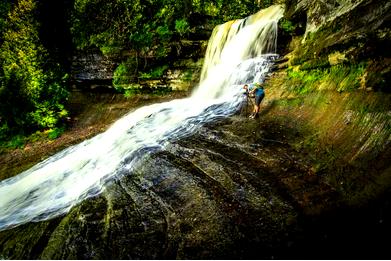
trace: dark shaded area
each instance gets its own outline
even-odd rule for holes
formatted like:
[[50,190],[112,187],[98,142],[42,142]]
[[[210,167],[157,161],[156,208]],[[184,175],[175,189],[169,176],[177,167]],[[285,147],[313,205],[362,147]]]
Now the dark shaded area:
[[381,197],[360,207],[349,207],[339,208],[319,216],[307,216],[303,215],[299,219],[300,232],[288,240],[290,245],[282,250],[274,257],[278,259],[355,259],[359,260],[366,259],[390,259],[391,255],[389,251],[389,238],[391,231],[391,208],[390,199],[391,193],[388,192]]
[[72,38],[70,30],[71,26],[70,24],[73,4],[74,0],[61,0],[57,1],[47,0],[41,0],[37,3],[39,4],[38,13],[38,19],[40,22],[40,39],[45,47],[49,52],[50,59],[47,64],[49,67],[57,63],[61,64],[65,72],[69,72],[72,52],[73,49]]

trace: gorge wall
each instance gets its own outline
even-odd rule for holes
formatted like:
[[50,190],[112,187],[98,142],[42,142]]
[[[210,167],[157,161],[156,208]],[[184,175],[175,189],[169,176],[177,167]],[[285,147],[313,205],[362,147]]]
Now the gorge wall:
[[315,160],[314,172],[321,176],[338,191],[346,195],[345,200],[351,204],[359,204],[389,190],[391,170],[386,159],[390,157],[391,125],[390,118],[391,103],[390,96],[390,52],[388,47],[391,43],[390,30],[390,3],[386,1],[289,1],[287,5],[285,20],[281,20],[281,52],[284,56],[273,76],[268,83],[270,113],[278,115],[287,122],[288,126],[308,127],[306,137],[294,146],[300,150],[306,148],[312,152]]
[[[127,84],[136,83],[140,83],[140,85],[149,88],[164,87],[179,91],[186,91],[199,82],[203,59],[207,43],[207,39],[199,39],[197,40],[184,40],[176,42],[171,46],[175,53],[175,57],[171,57],[167,63],[169,66],[163,74],[149,79],[142,79],[138,82],[136,74],[129,74]],[[71,83],[74,88],[85,90],[92,90],[97,88],[108,91],[113,88],[113,78],[115,70],[122,61],[135,57],[135,53],[130,50],[124,51],[116,55],[104,55],[98,50],[93,51],[81,51],[77,52],[72,56],[70,69]],[[152,56],[147,59],[150,64],[154,64],[154,57]]]

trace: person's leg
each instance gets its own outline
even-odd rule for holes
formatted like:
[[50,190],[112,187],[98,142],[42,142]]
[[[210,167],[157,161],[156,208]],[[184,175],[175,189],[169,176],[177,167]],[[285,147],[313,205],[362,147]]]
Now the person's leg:
[[[251,115],[250,114],[249,118],[254,118],[255,114],[256,116],[257,107],[255,103],[256,102],[256,98],[253,102],[252,100],[253,108]],[[252,97],[251,99],[253,99]]]
[[253,110],[250,116],[248,117],[253,118],[256,116],[257,112],[257,107],[258,106],[254,105]]
[[256,96],[255,107],[254,105],[255,115],[253,116],[258,116],[260,104],[264,97],[264,95],[259,95],[261,96]]

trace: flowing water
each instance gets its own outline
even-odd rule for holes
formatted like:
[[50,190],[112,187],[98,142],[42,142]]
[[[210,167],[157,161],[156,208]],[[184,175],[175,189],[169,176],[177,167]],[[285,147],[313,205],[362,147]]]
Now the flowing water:
[[0,182],[0,231],[29,222],[49,219],[68,212],[72,206],[87,198],[101,193],[107,181],[135,168],[142,157],[163,149],[168,143],[191,134],[204,123],[227,117],[238,111],[244,100],[244,96],[241,87],[244,83],[261,82],[269,71],[272,60],[276,58],[277,22],[282,16],[283,10],[281,6],[272,6],[244,19],[229,22],[215,28],[208,46],[200,84],[189,98],[146,106],[126,115],[113,124],[106,132],[62,151],[15,177]]

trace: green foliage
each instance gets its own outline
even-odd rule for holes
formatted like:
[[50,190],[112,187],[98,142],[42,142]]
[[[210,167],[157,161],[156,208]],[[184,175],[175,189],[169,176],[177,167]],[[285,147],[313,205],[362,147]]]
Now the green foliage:
[[150,70],[146,72],[141,72],[137,71],[137,61],[131,58],[119,64],[119,65],[114,72],[113,77],[113,84],[116,89],[121,92],[127,89],[138,89],[138,84],[133,83],[141,80],[154,79],[158,79],[162,77],[169,67],[170,66],[166,65],[155,67]]
[[14,149],[19,148],[23,148],[25,144],[25,137],[24,137],[20,135],[15,135],[17,136],[13,136],[11,140],[7,142],[5,147],[7,148]]
[[51,128],[59,124],[61,119],[68,115],[63,105],[63,103],[69,94],[64,87],[67,81],[67,75],[64,75],[59,65],[48,63],[50,60],[47,52],[41,43],[39,37],[39,24],[37,21],[37,3],[33,0],[19,0],[9,12],[4,31],[0,51],[0,66],[2,69],[0,72],[0,126],[7,126],[8,135],[23,133],[28,133],[37,129],[42,129]]
[[280,26],[285,32],[289,34],[293,34],[296,29],[296,26],[290,21],[285,18],[281,18],[279,22]]
[[[242,18],[268,5],[270,1],[263,1],[258,6],[251,0],[215,0],[211,1],[197,0],[185,0],[181,1],[171,0],[146,1],[136,0],[115,0],[111,1],[101,0],[75,0],[71,22],[72,26],[71,31],[74,38],[74,42],[77,48],[82,49],[90,47],[99,47],[105,54],[117,53],[121,50],[130,48],[136,50],[140,56],[146,55],[151,49],[158,49],[160,50],[172,40],[185,35],[190,32],[195,25],[191,23],[189,18],[191,14],[199,14],[202,16],[212,16],[220,22],[230,20],[236,18]],[[192,21],[196,24],[200,21]]]
[[360,80],[363,75],[365,71],[366,65],[363,61],[362,63],[348,66],[342,65],[337,65],[330,68],[329,73],[329,79],[334,81],[338,87],[337,89],[339,92],[346,91],[351,91],[359,88],[360,86]]
[[68,114],[68,112],[63,108],[65,107],[61,104],[53,103],[49,101],[46,101],[41,104],[37,104],[36,106],[36,110],[28,114],[29,118],[31,122],[35,122],[37,125],[43,129],[46,128],[52,128],[59,124],[59,119],[65,118]]
[[136,95],[141,94],[142,94],[141,87],[139,85],[135,86],[137,85],[134,85],[130,86],[130,88],[125,90],[124,95],[126,98],[130,98]]
[[130,98],[136,95],[146,94],[150,95],[154,95],[158,96],[165,95],[171,92],[172,92],[172,88],[168,87],[158,87],[152,88],[144,86],[142,86],[138,84],[132,84],[134,85],[129,85],[129,88],[124,91],[124,95],[126,98]]
[[65,129],[64,127],[60,127],[62,128],[57,128],[51,129],[47,132],[48,138],[52,140],[56,139],[62,135],[64,133]]
[[316,69],[304,70],[294,70],[291,68],[287,70],[287,74],[291,88],[298,94],[305,94],[319,89],[321,85],[325,86],[329,89],[334,89],[340,92],[347,91],[352,91],[358,89],[360,86],[360,81],[364,74],[367,66],[365,62],[357,64],[339,64],[328,68],[324,68],[320,67]]
[[288,70],[288,77],[291,81],[291,85],[298,94],[305,94],[314,90],[315,90],[314,85],[324,76],[324,72],[318,69],[314,70],[308,71],[300,71]]
[[71,31],[74,37],[74,42],[78,48],[82,49],[86,47],[95,46],[108,50],[117,47],[123,47],[132,31],[136,31],[139,20],[142,19],[142,14],[141,10],[144,8],[141,4],[139,0],[115,0],[111,1],[99,0],[75,0],[74,5],[74,9],[71,21],[72,23]]
[[175,28],[176,32],[177,32],[182,36],[186,34],[190,31],[190,26],[186,19],[175,20]]
[[1,36],[5,28],[6,24],[6,18],[9,11],[11,7],[11,1],[9,0],[2,0],[0,3],[0,45],[2,41],[1,39],[3,38]]
[[114,72],[113,77],[113,84],[116,89],[120,91],[122,91],[127,88],[127,84],[128,85],[135,80],[134,79],[137,73],[137,61],[131,58],[129,58],[129,59],[123,62],[118,66]]
[[156,31],[158,35],[160,40],[165,41],[169,41],[171,39],[172,33],[169,29],[168,25],[164,25],[162,26],[158,26],[156,29]]
[[1,125],[0,126],[0,141],[6,140],[8,138],[9,134],[9,128],[7,124],[6,123]]
[[157,79],[162,77],[163,75],[167,70],[169,68],[168,65],[164,65],[152,69],[152,70],[147,73],[141,73],[139,78],[144,79]]
[[[153,41],[154,34],[150,31],[150,27],[146,24],[142,30],[137,30],[131,34],[129,39],[132,46],[136,51],[140,52],[148,50],[148,48],[152,45]],[[162,28],[159,28],[159,32],[163,35],[163,33],[164,33]]]
[[172,92],[173,91],[172,88],[168,87],[157,87],[152,89],[152,95],[156,95],[158,96],[165,95]]
[[220,23],[226,21],[235,19],[242,18],[256,12],[260,9],[271,5],[272,0],[268,0],[260,1],[256,5],[256,1],[246,0],[216,0],[212,1],[198,0],[192,0],[192,7],[195,12],[205,14],[213,17]]
[[300,69],[303,70],[310,70],[315,69],[326,68],[330,67],[330,64],[326,55],[322,57],[318,57],[320,58],[310,60],[300,63],[301,64]]
[[191,70],[186,70],[183,75],[182,78],[182,80],[189,82],[192,81],[193,77],[193,71]]

